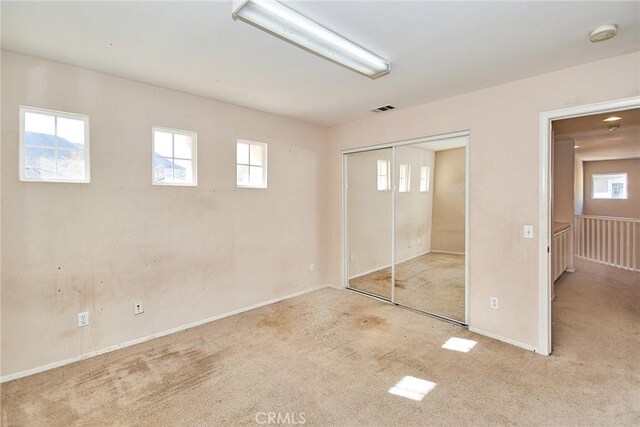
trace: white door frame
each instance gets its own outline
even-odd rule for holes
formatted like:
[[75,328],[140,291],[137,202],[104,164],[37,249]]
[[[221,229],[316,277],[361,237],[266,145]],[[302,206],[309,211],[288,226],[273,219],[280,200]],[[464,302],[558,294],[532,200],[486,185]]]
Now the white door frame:
[[[418,143],[466,137],[465,148],[465,303],[464,324],[469,325],[469,260],[470,246],[469,242],[470,228],[470,142],[471,134],[469,130],[462,131],[449,133],[382,144],[341,150],[342,174],[341,180],[342,200],[342,275],[342,287],[347,289],[349,280],[348,275],[349,258],[348,237],[347,204],[348,189],[346,185],[347,169],[347,154],[404,146]],[[396,152],[392,149],[392,160],[391,177],[393,198],[392,205],[392,223],[392,277],[395,270],[395,237],[396,209],[395,168]],[[392,293],[391,300],[383,299],[385,301],[398,305],[395,301],[395,286],[392,286]],[[460,321],[438,316],[443,319],[459,323]],[[395,284],[395,277],[392,278],[392,284]]]
[[551,209],[552,185],[551,177],[552,171],[551,159],[552,121],[596,114],[625,110],[640,107],[640,96],[596,103],[559,109],[540,113],[540,195],[539,228],[540,232],[539,245],[539,353],[548,356],[551,352],[552,335],[551,306],[551,287],[553,283],[551,272],[551,256],[550,252],[552,227],[551,221],[552,215]]

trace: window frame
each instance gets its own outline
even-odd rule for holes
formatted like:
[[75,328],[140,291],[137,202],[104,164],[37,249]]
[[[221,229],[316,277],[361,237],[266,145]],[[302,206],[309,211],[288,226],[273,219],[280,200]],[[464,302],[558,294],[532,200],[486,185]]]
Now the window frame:
[[[398,193],[410,193],[411,185],[411,164],[404,164],[400,163],[398,170]],[[406,190],[403,190],[402,182],[403,180],[402,173],[403,167],[406,167],[406,176],[403,178],[406,182]]]
[[[181,129],[171,128],[159,126],[152,126],[151,131],[151,179],[152,185],[163,186],[197,187],[198,173],[197,153],[198,151],[197,138],[197,132]],[[160,182],[155,180],[154,157],[156,157],[155,150],[155,133],[156,131],[168,133],[172,133],[172,157],[170,158],[172,161],[179,160],[192,160],[193,179],[193,183],[167,182]],[[192,159],[176,158],[175,155],[174,141],[173,136],[175,134],[192,137]],[[159,157],[167,158],[166,156],[160,156]]]
[[[268,189],[268,143],[240,138],[237,138],[235,145],[235,161],[236,183],[236,188],[249,189]],[[251,150],[251,145],[256,145],[262,148],[263,185],[256,185],[248,184],[244,185],[238,183],[237,175],[238,173],[238,166],[246,166],[250,168],[252,165],[250,164],[251,160],[249,156],[249,164],[238,163],[238,144],[249,144],[249,154]]]
[[[629,191],[628,184],[628,172],[608,172],[606,173],[591,173],[591,190],[590,194],[591,200],[628,200],[629,197],[628,192]],[[595,197],[595,181],[596,177],[606,177],[609,176],[624,176],[624,197],[614,198],[616,197]]]
[[[86,184],[91,182],[90,159],[90,119],[88,115],[67,112],[56,110],[20,105],[19,112],[19,182],[26,182],[55,183],[75,183]],[[39,179],[26,177],[25,170],[26,161],[25,120],[26,113],[30,113],[53,116],[55,119],[54,125],[57,139],[57,118],[59,117],[74,120],[81,120],[84,124],[84,161],[85,179],[73,179],[55,178]],[[54,157],[57,161],[57,147]]]
[[[431,167],[429,166],[421,166],[420,171],[419,193],[420,192],[425,193],[430,191],[430,177]],[[426,177],[423,178],[422,174],[423,170],[426,171]],[[423,181],[425,185],[425,189],[423,191]]]
[[[391,191],[391,161],[383,159],[377,159],[376,166],[376,187],[377,191]],[[379,188],[378,184],[381,177],[386,177],[386,188],[382,189]],[[386,174],[380,174],[380,166],[381,162],[386,163]]]

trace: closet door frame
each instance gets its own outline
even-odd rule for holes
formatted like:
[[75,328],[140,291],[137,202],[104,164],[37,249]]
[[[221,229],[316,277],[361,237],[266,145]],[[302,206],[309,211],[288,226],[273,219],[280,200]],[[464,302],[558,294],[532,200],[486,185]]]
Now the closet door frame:
[[[469,207],[470,179],[469,175],[470,157],[470,131],[463,131],[388,143],[342,150],[341,154],[342,158],[341,176],[342,208],[342,286],[346,289],[392,304],[399,306],[452,323],[467,326],[469,322],[469,255],[470,251],[469,240]],[[433,313],[427,312],[399,304],[395,300],[395,279],[396,261],[395,257],[396,235],[397,186],[396,181],[396,147],[428,142],[459,138],[466,137],[465,150],[465,297],[464,321],[449,318]],[[348,190],[347,186],[348,168],[348,155],[356,153],[378,150],[391,147],[392,151],[391,171],[392,211],[391,239],[392,243],[391,254],[391,299],[360,291],[349,287],[349,263],[348,214]]]

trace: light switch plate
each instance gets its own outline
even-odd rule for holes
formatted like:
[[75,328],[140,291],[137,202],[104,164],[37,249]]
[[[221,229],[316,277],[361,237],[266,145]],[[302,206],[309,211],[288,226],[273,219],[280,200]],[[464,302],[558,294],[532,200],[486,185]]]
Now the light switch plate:
[[524,228],[524,238],[527,239],[533,239],[534,237],[534,232],[533,225],[525,225]]

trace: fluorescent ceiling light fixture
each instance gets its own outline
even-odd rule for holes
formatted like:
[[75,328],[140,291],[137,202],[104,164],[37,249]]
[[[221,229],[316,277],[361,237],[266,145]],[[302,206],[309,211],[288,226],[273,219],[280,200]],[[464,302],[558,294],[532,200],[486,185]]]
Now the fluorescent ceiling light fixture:
[[470,351],[478,343],[473,340],[463,339],[455,337],[452,337],[446,341],[442,346],[442,348],[457,351],[466,353]]
[[613,122],[621,120],[621,117],[615,116],[611,116],[606,118],[602,121],[607,122]]
[[234,19],[239,19],[306,50],[345,67],[372,78],[377,78],[390,72],[390,63],[303,16],[275,0],[233,0],[232,14]]
[[437,384],[432,382],[411,376],[405,376],[393,387],[389,389],[388,393],[395,395],[411,399],[417,401],[421,401],[429,392],[435,388]]

